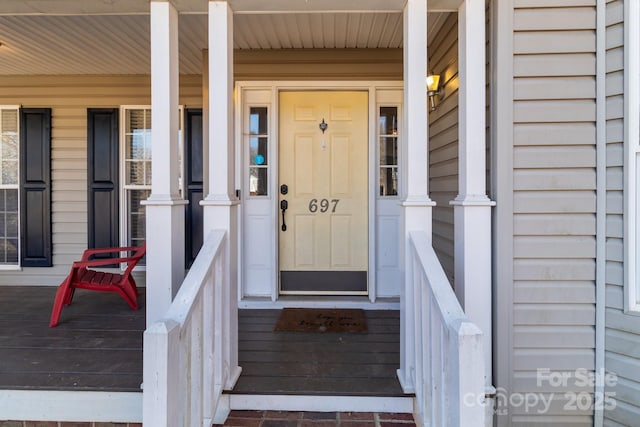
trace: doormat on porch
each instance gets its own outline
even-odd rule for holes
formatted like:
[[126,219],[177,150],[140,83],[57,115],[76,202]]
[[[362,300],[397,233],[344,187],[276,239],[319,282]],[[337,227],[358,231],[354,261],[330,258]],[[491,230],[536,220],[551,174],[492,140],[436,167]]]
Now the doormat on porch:
[[367,325],[364,310],[358,309],[312,309],[284,308],[281,312],[274,331],[307,332],[367,332]]

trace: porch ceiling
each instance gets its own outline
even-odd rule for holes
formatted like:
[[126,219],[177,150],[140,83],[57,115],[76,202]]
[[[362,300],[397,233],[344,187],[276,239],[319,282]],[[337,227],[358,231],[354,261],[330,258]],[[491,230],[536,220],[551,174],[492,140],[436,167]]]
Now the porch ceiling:
[[[10,15],[4,6],[0,6],[0,75],[111,74],[150,74],[150,22],[148,14],[85,14],[69,15],[43,14],[39,12]],[[398,12],[356,13],[352,12],[310,13],[237,14],[234,19],[234,45],[236,49],[346,48],[402,48],[402,14]],[[181,14],[179,19],[180,55],[180,74],[200,74],[202,69],[202,49],[207,48],[207,16],[203,14]],[[72,0],[64,0],[60,2],[24,1],[25,6],[49,3],[72,3]],[[437,27],[439,13],[429,13],[430,23]],[[118,4],[117,0],[103,3]],[[140,3],[133,0],[130,6]]]

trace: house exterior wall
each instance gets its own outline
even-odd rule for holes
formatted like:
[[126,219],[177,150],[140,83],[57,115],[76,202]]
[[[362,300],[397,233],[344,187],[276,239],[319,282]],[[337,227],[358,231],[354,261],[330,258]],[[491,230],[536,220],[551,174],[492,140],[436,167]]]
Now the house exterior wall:
[[616,375],[616,379],[604,391],[615,398],[615,407],[604,411],[604,426],[636,425],[640,416],[640,377],[639,373],[640,361],[640,317],[624,313],[624,245],[623,174],[624,139],[623,134],[624,110],[624,67],[626,62],[624,56],[624,0],[615,0],[607,3],[606,10],[607,31],[606,36],[606,84],[607,102],[606,106],[607,164],[607,208],[606,259],[605,370]]
[[[592,372],[595,365],[596,196],[596,1],[573,1],[515,0],[493,3],[497,6],[496,69],[497,102],[500,106],[496,120],[498,136],[493,145],[499,152],[498,167],[496,200],[502,220],[496,222],[495,240],[500,242],[507,236],[508,242],[498,243],[496,267],[496,371],[498,426],[545,423],[561,426],[578,423],[589,426],[593,421],[593,410],[570,401],[579,392],[593,393],[593,387],[576,380],[577,368]],[[528,393],[550,402],[547,408],[540,400],[535,407],[519,404],[517,399]],[[549,382],[549,374],[568,375],[567,381],[557,384]],[[499,37],[507,34],[513,37],[509,40]]]
[[[116,107],[123,105],[150,105],[150,81],[148,76],[1,76],[0,81],[0,105],[20,105],[24,107],[43,107],[52,108],[52,224],[53,268],[24,268],[20,271],[12,270],[0,270],[0,285],[57,285],[68,272],[69,265],[80,257],[88,242],[87,219],[87,108]],[[181,76],[180,103],[190,107],[201,107],[201,76]]]
[[444,97],[438,103],[436,110],[429,113],[429,187],[430,197],[437,204],[433,209],[433,246],[450,282],[453,283],[454,269],[454,209],[449,203],[458,195],[458,86],[458,16],[454,13],[449,14],[437,35],[430,41],[428,50],[430,70],[441,75],[441,84],[444,88]]
[[[80,257],[87,244],[87,108],[118,107],[122,105],[150,105],[150,77],[141,75],[59,76],[0,76],[0,105],[20,105],[24,107],[52,107],[52,223],[53,267],[43,268],[23,268],[19,270],[0,270],[0,285],[58,285],[68,272],[69,265]],[[300,50],[292,49],[287,51],[235,51],[235,80],[402,80],[402,49],[333,49]],[[198,75],[181,75],[179,104],[199,109],[202,105],[202,77]]]

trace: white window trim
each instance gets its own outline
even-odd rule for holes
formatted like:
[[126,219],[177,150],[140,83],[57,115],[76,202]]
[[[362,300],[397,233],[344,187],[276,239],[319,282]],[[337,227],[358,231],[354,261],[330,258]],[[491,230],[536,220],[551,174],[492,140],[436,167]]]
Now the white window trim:
[[638,180],[640,179],[640,42],[640,4],[636,1],[626,1],[624,6],[625,10],[624,23],[625,32],[624,37],[624,56],[625,60],[624,75],[624,148],[625,155],[624,164],[624,240],[624,275],[625,311],[631,313],[640,315],[640,228],[639,224],[640,200]]
[[18,184],[9,186],[0,184],[0,189],[15,188],[18,190],[18,260],[16,264],[8,265],[0,265],[0,271],[10,271],[21,270],[21,223],[20,206],[21,202],[20,197],[20,136],[20,105],[0,105],[0,110],[16,110],[17,112],[18,145]]

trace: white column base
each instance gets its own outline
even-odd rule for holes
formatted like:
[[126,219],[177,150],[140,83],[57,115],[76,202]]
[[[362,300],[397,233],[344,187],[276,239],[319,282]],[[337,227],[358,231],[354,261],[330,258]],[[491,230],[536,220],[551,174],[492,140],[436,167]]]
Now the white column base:
[[184,241],[185,219],[185,205],[189,203],[182,199],[154,197],[140,203],[146,206],[146,245],[147,249],[146,264],[146,316],[147,326],[159,320],[165,315],[185,276],[185,245]]
[[485,196],[472,196],[464,198],[458,198],[450,203],[454,208],[454,222],[455,280],[454,287],[456,295],[468,319],[480,328],[483,333],[483,345],[485,356],[485,365],[486,385],[491,387],[492,381],[492,283],[491,230],[491,209],[496,204]]

